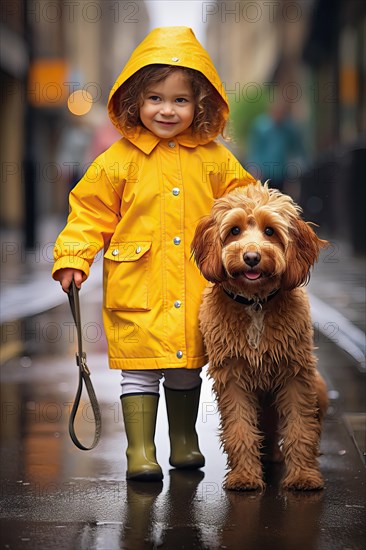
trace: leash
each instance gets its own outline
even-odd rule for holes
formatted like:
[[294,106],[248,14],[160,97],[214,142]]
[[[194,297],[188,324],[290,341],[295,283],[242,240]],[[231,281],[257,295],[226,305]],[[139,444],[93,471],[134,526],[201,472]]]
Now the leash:
[[[79,297],[79,290],[73,280],[69,288],[68,298],[71,310],[77,331],[78,346],[78,350],[76,354],[76,363],[79,368],[79,380],[76,394],[69,420],[69,434],[74,444],[81,450],[90,450],[96,447],[99,441],[101,434],[101,415],[99,406],[93,386],[90,377],[90,373],[86,361],[86,354],[83,350],[82,337],[81,321]],[[76,434],[74,425],[76,415],[79,407],[83,386],[84,382],[88,394],[94,417],[95,426],[94,439],[92,443],[89,447],[83,445],[79,440]]]

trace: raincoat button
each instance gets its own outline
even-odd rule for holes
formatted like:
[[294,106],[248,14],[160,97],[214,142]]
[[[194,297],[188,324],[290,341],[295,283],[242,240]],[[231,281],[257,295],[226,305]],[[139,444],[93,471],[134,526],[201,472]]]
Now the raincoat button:
[[117,256],[119,254],[119,250],[117,249],[116,249],[112,251],[112,255],[115,256]]
[[174,62],[179,62],[179,58],[177,57],[173,57],[171,60]]
[[176,357],[180,359],[181,358],[183,357],[183,352],[180,350],[179,349],[176,353]]
[[136,254],[139,254],[141,251],[141,246],[138,246],[135,251]]
[[175,237],[173,240],[173,241],[175,245],[179,245],[181,242],[181,238],[179,237]]
[[176,308],[180,308],[182,304],[182,302],[178,300],[174,302],[174,307]]
[[174,148],[176,145],[174,141],[169,141],[168,144],[169,148]]
[[174,196],[178,196],[180,193],[180,189],[176,187],[172,189],[172,193]]

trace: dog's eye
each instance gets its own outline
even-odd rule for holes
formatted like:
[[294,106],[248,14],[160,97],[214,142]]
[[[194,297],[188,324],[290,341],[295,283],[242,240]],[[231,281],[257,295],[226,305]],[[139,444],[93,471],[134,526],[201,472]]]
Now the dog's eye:
[[241,231],[239,227],[237,226],[233,227],[231,230],[231,234],[234,235],[238,235],[240,232]]
[[271,227],[266,227],[264,231],[264,233],[268,236],[272,236],[274,233],[274,229]]

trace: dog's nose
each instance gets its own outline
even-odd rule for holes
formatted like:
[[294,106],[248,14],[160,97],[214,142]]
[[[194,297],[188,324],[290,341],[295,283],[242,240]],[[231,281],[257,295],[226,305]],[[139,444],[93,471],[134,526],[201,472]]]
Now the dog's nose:
[[257,265],[260,261],[261,259],[261,255],[257,252],[246,252],[243,257],[244,257],[244,261],[248,266],[253,267]]

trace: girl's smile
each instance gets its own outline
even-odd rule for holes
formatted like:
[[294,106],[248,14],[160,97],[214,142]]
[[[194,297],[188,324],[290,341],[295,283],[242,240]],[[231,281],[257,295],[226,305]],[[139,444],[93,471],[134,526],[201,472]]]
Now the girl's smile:
[[162,81],[156,84],[144,94],[143,103],[140,109],[140,117],[142,124],[154,134],[161,138],[171,138],[185,131],[192,123],[194,117],[195,107],[195,103],[192,88],[183,71],[177,70]]

